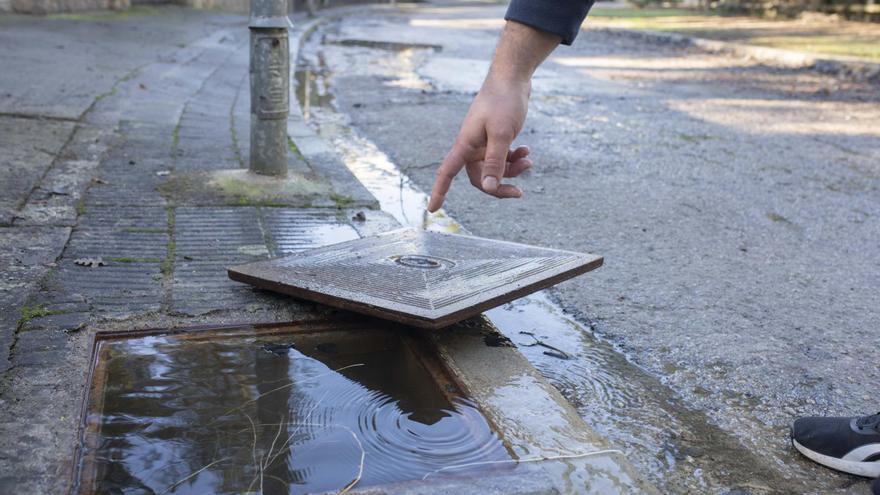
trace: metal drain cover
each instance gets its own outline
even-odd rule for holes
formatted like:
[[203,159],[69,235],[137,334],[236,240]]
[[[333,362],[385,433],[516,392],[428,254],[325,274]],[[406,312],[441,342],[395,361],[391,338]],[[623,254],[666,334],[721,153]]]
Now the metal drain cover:
[[599,267],[603,260],[598,256],[467,236],[425,231],[410,228],[306,251],[282,258],[237,266],[227,270],[231,279],[266,289],[341,308],[425,328],[440,328],[478,314],[483,311]]

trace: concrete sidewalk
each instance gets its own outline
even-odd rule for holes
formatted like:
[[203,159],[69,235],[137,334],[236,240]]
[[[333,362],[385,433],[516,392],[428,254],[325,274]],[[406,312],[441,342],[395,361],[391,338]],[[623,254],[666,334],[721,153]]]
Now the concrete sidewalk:
[[[17,492],[56,493],[65,485],[88,357],[85,351],[91,329],[151,327],[199,322],[296,320],[321,314],[324,310],[228,281],[224,267],[359,236],[340,207],[373,206],[376,201],[341,167],[328,174],[292,154],[291,173],[299,190],[285,198],[289,205],[250,196],[247,191],[201,188],[202,194],[191,193],[209,171],[245,168],[248,154],[249,121],[247,28],[245,17],[164,7],[151,15],[97,21],[7,16],[2,19],[0,63],[0,218],[0,348],[3,453],[0,457],[0,486]],[[100,258],[104,266],[82,266]]]
[[[245,17],[162,7],[145,15],[67,19],[3,16],[0,45],[11,48],[0,53],[0,247],[0,409],[0,492],[62,493],[69,484],[90,357],[89,342],[95,331],[184,326],[198,324],[257,323],[314,320],[330,317],[338,311],[234,283],[227,278],[225,267],[384,231],[396,225],[323,140],[315,136],[294,107],[288,127],[291,138],[290,186],[276,198],[234,179],[245,167],[249,149],[248,34]],[[477,353],[491,327],[473,321],[434,339],[486,408],[517,455],[558,456],[565,449],[609,449],[609,445],[585,425],[572,408],[512,346]],[[590,472],[588,493],[613,485],[619,492],[651,491],[618,452],[566,464]],[[482,483],[503,494],[530,486],[515,480]],[[529,468],[531,483],[562,468],[559,462]],[[291,35],[292,52],[301,33],[312,26],[304,21]],[[555,432],[546,429],[552,421],[567,426]],[[515,405],[527,399],[534,401],[528,408]]]

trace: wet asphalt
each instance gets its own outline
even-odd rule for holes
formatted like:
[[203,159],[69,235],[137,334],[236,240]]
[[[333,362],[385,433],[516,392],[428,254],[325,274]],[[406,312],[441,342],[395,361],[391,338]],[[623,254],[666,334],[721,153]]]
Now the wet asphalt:
[[[576,358],[564,361],[528,346],[522,349],[595,428],[621,446],[635,464],[665,492],[750,493],[869,493],[866,481],[828,471],[804,460],[788,445],[788,425],[800,415],[848,415],[875,412],[880,406],[876,383],[880,383],[880,258],[880,88],[810,71],[765,66],[747,60],[605,32],[587,31],[570,47],[560,47],[535,76],[528,120],[516,143],[530,145],[536,167],[519,182],[526,194],[520,201],[495,201],[476,191],[462,177],[455,183],[444,208],[474,235],[602,254],[604,267],[557,287],[546,295],[563,309],[556,319],[530,318],[528,308],[506,321],[505,333],[527,331]],[[325,134],[355,135],[366,151],[398,167],[420,188],[427,191],[488,64],[504,10],[497,6],[425,6],[348,17],[322,25],[309,41],[300,64],[300,82],[307,81],[314,122]]]

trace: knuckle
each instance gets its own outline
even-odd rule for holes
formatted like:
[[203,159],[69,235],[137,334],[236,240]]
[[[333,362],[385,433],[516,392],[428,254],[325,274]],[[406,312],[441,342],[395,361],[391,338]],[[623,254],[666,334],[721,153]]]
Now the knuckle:
[[475,148],[470,139],[460,134],[456,139],[450,152],[450,154],[457,151],[462,154],[466,155],[472,152]]
[[496,157],[486,157],[484,161],[484,170],[488,169],[494,171],[502,170],[505,168],[505,164],[502,158]]
[[507,141],[511,141],[515,138],[515,134],[512,129],[506,126],[500,127],[492,127],[487,130],[487,136],[491,139],[503,140]]

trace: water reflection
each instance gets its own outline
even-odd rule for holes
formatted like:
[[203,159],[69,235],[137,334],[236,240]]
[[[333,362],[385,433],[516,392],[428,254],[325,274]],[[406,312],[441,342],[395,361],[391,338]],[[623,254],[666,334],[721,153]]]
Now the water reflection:
[[413,349],[411,341],[393,332],[363,330],[353,333],[327,331],[313,334],[262,335],[248,334],[209,338],[190,335],[142,337],[101,343],[90,405],[79,493],[311,493],[415,479],[450,465],[510,459],[508,452],[476,408],[435,365]]

